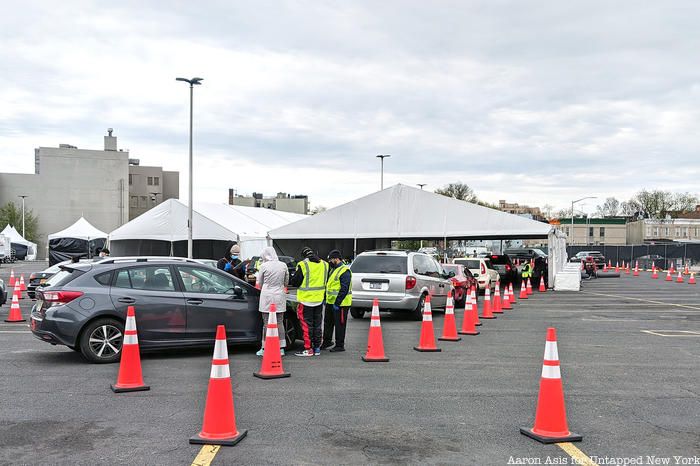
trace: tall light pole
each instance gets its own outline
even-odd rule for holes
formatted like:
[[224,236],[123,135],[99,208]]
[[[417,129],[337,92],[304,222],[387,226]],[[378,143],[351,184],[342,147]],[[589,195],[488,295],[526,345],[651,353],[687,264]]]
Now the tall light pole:
[[191,79],[181,78],[177,77],[175,81],[182,81],[190,84],[190,107],[189,130],[189,183],[188,192],[189,196],[188,215],[188,258],[193,258],[193,85],[200,85],[203,78],[196,77]]
[[381,185],[381,190],[383,190],[383,172],[384,158],[387,158],[392,156],[387,154],[385,155],[380,155],[382,154],[376,156],[376,157],[381,159],[381,180],[380,187]]
[[426,183],[420,183],[416,185],[419,186],[422,191],[423,189],[423,187],[427,185]]
[[21,195],[17,197],[20,197],[22,200],[22,233],[23,239],[25,236],[25,198],[29,197],[26,195]]
[[595,196],[589,196],[574,200],[571,203],[571,235],[572,243],[573,245],[574,233],[574,204],[587,199],[597,199],[597,197]]

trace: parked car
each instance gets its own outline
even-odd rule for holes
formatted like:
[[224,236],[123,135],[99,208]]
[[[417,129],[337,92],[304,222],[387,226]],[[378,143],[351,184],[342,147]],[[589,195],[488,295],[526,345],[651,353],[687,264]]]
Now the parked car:
[[494,268],[498,273],[500,281],[505,284],[510,283],[517,283],[518,279],[518,271],[517,269],[511,260],[510,256],[506,254],[491,254],[489,257],[490,261]]
[[4,281],[0,278],[0,306],[4,305],[7,301],[8,296],[5,285]]
[[478,284],[477,280],[473,275],[470,270],[466,269],[463,265],[457,264],[440,264],[447,273],[454,273],[454,275],[451,279],[454,290],[454,297],[455,307],[463,307],[466,303],[467,294],[472,287],[478,290]]
[[278,256],[278,259],[286,264],[289,272],[291,278],[291,276],[295,271],[297,266],[297,262],[293,257],[289,256]]
[[350,314],[355,318],[363,318],[366,311],[371,310],[373,299],[378,298],[380,311],[401,311],[410,313],[417,320],[421,320],[426,296],[431,294],[431,309],[444,309],[448,292],[453,290],[451,277],[431,255],[420,252],[389,250],[367,251],[358,255],[351,265],[353,302]]
[[196,261],[208,266],[215,268],[217,268],[217,265],[218,261],[213,259],[195,259]]
[[639,267],[643,270],[651,270],[653,265],[658,269],[666,269],[667,265],[666,260],[663,256],[659,255],[644,255],[646,256],[641,256],[635,259],[634,263],[639,262]]
[[[111,363],[119,360],[124,331],[124,325],[127,307],[131,305],[135,307],[140,348],[144,350],[163,348],[209,346],[213,345],[217,324],[225,324],[229,343],[258,343],[262,334],[262,320],[258,311],[259,291],[252,286],[224,272],[189,259],[160,257],[139,257],[135,258],[109,258],[96,262],[64,265],[45,285],[36,290],[37,300],[31,312],[30,328],[35,337],[47,343],[65,345],[81,353],[89,361],[95,363]],[[287,343],[291,345],[300,331],[294,308],[289,305],[284,317]]]
[[491,263],[490,259],[486,258],[475,258],[455,258],[452,263],[462,265],[471,272],[473,276],[477,279],[478,285],[478,290],[482,291],[487,288],[492,289],[498,279],[499,275]]
[[606,263],[606,259],[603,254],[598,251],[581,251],[569,260],[572,262],[580,262],[589,256],[592,257],[595,263],[598,268],[602,269]]
[[[47,281],[54,275],[60,271],[62,266],[72,263],[71,260],[66,260],[50,267],[40,272],[30,274],[27,286],[27,294],[29,298],[34,299],[35,297],[35,290],[39,287],[44,286]],[[89,263],[94,262],[94,259],[80,259],[79,263]]]
[[536,248],[507,248],[503,253],[509,256],[512,262],[518,261],[520,262],[527,261],[538,258],[547,258],[547,254],[540,249]]

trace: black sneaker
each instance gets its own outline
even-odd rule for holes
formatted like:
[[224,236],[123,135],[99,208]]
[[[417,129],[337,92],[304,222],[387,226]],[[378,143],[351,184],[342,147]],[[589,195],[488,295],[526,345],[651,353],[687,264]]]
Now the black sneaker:
[[326,342],[322,343],[321,347],[319,348],[322,350],[327,349],[333,346],[334,344],[332,341],[330,342]]
[[329,350],[331,352],[342,352],[346,351],[344,347],[340,347],[336,346]]

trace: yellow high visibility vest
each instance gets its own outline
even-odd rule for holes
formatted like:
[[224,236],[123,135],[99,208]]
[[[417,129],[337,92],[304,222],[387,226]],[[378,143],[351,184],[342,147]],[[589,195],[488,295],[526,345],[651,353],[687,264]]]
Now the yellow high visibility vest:
[[328,263],[322,260],[318,263],[310,261],[309,259],[305,259],[298,264],[304,277],[301,285],[297,290],[297,300],[300,302],[322,304],[324,301],[328,272]]
[[[346,265],[342,264],[332,271],[326,287],[326,302],[329,304],[335,304],[341,287],[340,278],[345,272],[351,270]],[[347,294],[339,305],[341,307],[349,307],[352,303],[352,285],[351,283]]]
[[532,275],[532,271],[531,267],[529,263],[526,263],[523,268],[521,274],[523,279],[524,278],[530,278]]

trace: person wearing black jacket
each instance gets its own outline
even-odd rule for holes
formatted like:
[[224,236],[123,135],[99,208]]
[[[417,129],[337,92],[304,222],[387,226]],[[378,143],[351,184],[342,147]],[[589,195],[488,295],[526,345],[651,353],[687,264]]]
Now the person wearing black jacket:
[[350,307],[352,296],[351,286],[352,274],[351,270],[343,263],[341,251],[334,250],[329,253],[328,261],[332,268],[327,281],[323,339],[322,349],[328,348],[333,345],[333,334],[335,330],[335,345],[329,352],[342,352],[346,350],[344,346],[347,321],[347,315]]
[[236,242],[230,242],[227,246],[223,256],[217,263],[217,268],[237,277],[243,279],[243,272],[239,266],[242,262],[239,258],[240,248]]
[[306,246],[302,250],[303,260],[298,263],[296,271],[289,281],[289,286],[297,287],[297,298],[298,302],[297,313],[301,325],[304,344],[304,350],[294,354],[301,357],[316,356],[321,355],[323,308],[329,266],[325,261],[321,260],[313,250]]

